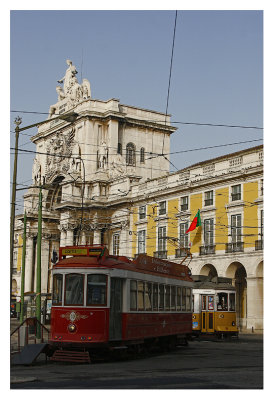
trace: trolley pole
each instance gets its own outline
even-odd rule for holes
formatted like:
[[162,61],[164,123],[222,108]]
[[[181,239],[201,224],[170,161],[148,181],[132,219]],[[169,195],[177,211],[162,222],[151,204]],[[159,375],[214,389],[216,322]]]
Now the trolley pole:
[[37,339],[41,339],[41,329],[40,325],[41,321],[41,249],[42,227],[42,192],[41,181],[40,183],[39,199],[38,220],[38,225],[37,246],[37,269],[36,274],[37,278],[36,285],[36,317],[38,322],[37,326],[36,335]]
[[27,217],[26,212],[25,210],[24,219],[24,224],[23,243],[22,261],[21,276],[21,299],[20,318],[20,323],[22,323],[24,318],[24,301],[25,281],[25,266],[26,246],[26,231]]
[[10,302],[11,304],[12,296],[12,281],[13,261],[14,241],[14,237],[15,215],[15,208],[16,194],[17,174],[17,170],[18,148],[19,134],[20,130],[19,126],[22,122],[22,120],[19,116],[15,120],[16,127],[15,130],[16,135],[15,139],[15,143],[14,166],[13,173],[12,196],[11,206],[10,223]]

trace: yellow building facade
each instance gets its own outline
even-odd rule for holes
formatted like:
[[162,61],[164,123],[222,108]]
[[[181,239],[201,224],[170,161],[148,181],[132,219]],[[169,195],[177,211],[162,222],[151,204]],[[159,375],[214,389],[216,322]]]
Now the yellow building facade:
[[[206,275],[212,277],[229,277],[237,288],[238,322],[241,330],[263,330],[263,146],[258,146],[253,148],[230,154],[196,164],[173,174],[138,185],[138,198],[131,210],[132,248],[131,257],[141,253],[174,261],[180,263],[190,251],[192,259],[188,256],[184,262],[188,263],[193,275]],[[201,226],[186,235],[186,230],[200,209]]]

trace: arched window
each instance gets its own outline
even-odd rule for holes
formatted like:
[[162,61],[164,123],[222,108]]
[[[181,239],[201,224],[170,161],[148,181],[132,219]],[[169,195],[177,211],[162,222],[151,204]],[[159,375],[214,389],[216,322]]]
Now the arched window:
[[133,143],[128,143],[126,147],[126,164],[128,165],[135,166],[135,147]]
[[145,163],[145,149],[142,147],[140,150],[140,163]]

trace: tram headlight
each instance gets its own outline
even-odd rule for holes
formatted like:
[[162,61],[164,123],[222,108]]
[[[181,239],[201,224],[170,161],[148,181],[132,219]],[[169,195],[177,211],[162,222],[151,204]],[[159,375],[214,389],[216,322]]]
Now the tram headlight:
[[71,333],[75,333],[76,331],[76,325],[74,324],[69,324],[68,327],[68,331]]
[[193,319],[196,319],[196,317],[197,316],[193,315]]

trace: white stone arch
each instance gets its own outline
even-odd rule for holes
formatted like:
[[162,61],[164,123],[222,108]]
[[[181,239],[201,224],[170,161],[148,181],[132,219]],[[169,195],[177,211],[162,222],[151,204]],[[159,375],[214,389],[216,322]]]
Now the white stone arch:
[[62,185],[59,184],[66,178],[62,175],[58,175],[53,178],[48,184],[50,187],[47,194],[46,199],[46,208],[49,209],[53,208],[53,207],[61,202],[62,196]]
[[205,263],[200,269],[199,275],[202,275],[207,276],[211,278],[218,276],[218,272],[216,268],[213,264],[209,263]]
[[259,278],[263,278],[263,260],[261,260],[258,264],[255,272],[255,276]]
[[225,277],[232,279],[232,283],[236,289],[236,305],[237,319],[239,327],[243,330],[247,327],[247,311],[248,307],[247,306],[248,302],[247,287],[247,272],[245,267],[241,261],[235,259],[234,261],[230,262],[225,271]]

